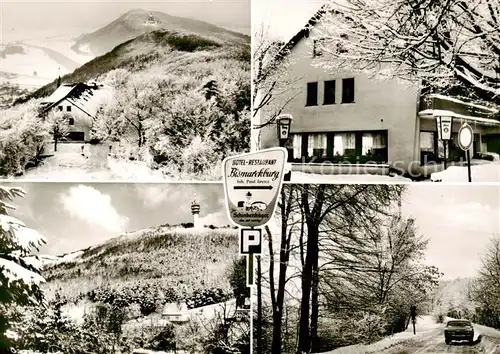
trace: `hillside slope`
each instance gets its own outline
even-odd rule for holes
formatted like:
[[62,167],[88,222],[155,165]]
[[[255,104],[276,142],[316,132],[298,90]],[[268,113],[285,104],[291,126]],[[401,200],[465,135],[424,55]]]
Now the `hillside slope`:
[[127,289],[149,287],[153,286],[157,289],[170,294],[177,299],[187,298],[196,290],[219,288],[229,293],[230,289],[227,273],[234,260],[238,258],[238,234],[236,229],[211,229],[207,228],[199,230],[161,226],[126,234],[112,239],[103,244],[94,246],[77,253],[67,261],[46,263],[42,274],[47,281],[47,290],[50,299],[52,292],[58,290],[67,300],[77,300],[101,289],[114,289],[118,292]]
[[[109,52],[90,61],[69,74],[62,77],[62,82],[72,83],[93,80],[114,69],[123,68],[132,72],[146,69],[154,63],[164,59],[173,60],[180,58],[198,58],[200,62],[205,61],[200,52],[215,55],[221,58],[226,57],[238,59],[249,65],[250,61],[249,49],[246,45],[230,46],[224,46],[214,41],[198,35],[190,35],[164,30],[158,30],[141,35],[117,46]],[[16,104],[23,103],[33,98],[39,98],[49,96],[57,87],[57,80],[54,81],[38,89],[24,98],[16,101]]]
[[196,34],[221,43],[233,42],[234,43],[249,42],[248,36],[219,27],[202,21],[179,17],[172,16],[158,11],[148,12],[141,9],[135,9],[124,14],[114,21],[102,28],[94,32],[80,36],[77,40],[73,48],[76,51],[84,51],[92,53],[94,55],[102,55],[121,43],[129,40],[145,33],[161,29],[170,31],[174,31],[186,34]]

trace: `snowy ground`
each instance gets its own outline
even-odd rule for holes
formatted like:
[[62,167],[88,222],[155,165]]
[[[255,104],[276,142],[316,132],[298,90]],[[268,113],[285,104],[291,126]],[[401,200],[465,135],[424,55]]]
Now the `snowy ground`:
[[410,325],[407,331],[393,335],[373,344],[365,345],[355,345],[341,348],[328,352],[328,354],[373,354],[377,353],[386,354],[419,354],[466,353],[471,353],[496,354],[500,353],[500,331],[479,325],[474,325],[475,333],[474,343],[470,345],[462,342],[453,342],[447,346],[444,341],[444,324],[436,324],[431,316],[422,316],[417,319],[416,330],[416,335],[413,334],[413,327]]
[[[471,165],[471,182],[500,182],[500,162],[496,162],[494,163],[490,163],[475,165]],[[444,171],[432,173],[431,178],[432,181],[447,182],[468,182],[468,171],[467,166],[450,166]]]
[[301,172],[292,172],[291,177],[291,182],[300,183],[317,183],[340,182],[352,182],[356,183],[367,182],[384,182],[382,183],[391,182],[397,183],[406,182],[411,182],[411,179],[399,176],[380,175],[360,174],[343,175],[319,174],[312,174]]
[[83,157],[80,149],[83,144],[67,143],[58,145],[58,151],[53,153],[54,155],[43,160],[42,164],[35,168],[30,169],[22,176],[18,179],[61,181],[89,181],[112,180],[144,181],[147,182],[165,181],[168,178],[159,171],[155,171],[149,168],[146,164],[139,162],[112,158],[108,156],[108,145],[93,145],[85,144]]
[[74,42],[73,39],[59,37],[55,38],[40,38],[29,40],[25,40],[15,43],[23,48],[24,54],[18,54],[8,55],[4,58],[0,58],[0,72],[3,72],[2,79],[21,86],[22,88],[33,89],[40,87],[56,79],[59,73],[61,76],[70,73],[78,67],[94,58],[91,56],[87,56],[76,53],[71,48]]

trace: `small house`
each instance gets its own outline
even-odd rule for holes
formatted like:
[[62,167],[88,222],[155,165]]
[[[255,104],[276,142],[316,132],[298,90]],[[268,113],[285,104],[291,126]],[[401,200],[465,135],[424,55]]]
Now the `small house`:
[[111,89],[103,85],[102,86],[94,82],[90,83],[79,83],[73,84],[65,83],[61,85],[48,97],[43,100],[41,104],[41,112],[42,116],[46,116],[51,110],[63,111],[68,120],[69,129],[68,140],[82,142],[89,142],[91,138],[90,133],[97,114],[110,99],[112,93]]
[[162,317],[172,323],[176,323],[181,324],[189,322],[190,320],[187,307],[184,303],[180,304],[176,303],[166,303],[162,313]]

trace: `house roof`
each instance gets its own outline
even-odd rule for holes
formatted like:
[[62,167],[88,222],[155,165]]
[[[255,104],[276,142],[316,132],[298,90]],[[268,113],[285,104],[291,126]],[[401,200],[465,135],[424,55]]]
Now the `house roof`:
[[66,100],[83,112],[92,118],[95,117],[100,106],[112,96],[112,92],[110,88],[106,86],[94,83],[90,85],[85,83],[70,84],[66,83],[57,88],[53,93],[42,102],[43,110],[47,111],[59,104],[61,101]]
[[426,119],[434,119],[435,116],[447,116],[452,117],[473,123],[475,123],[493,126],[500,126],[500,121],[493,119],[473,116],[469,116],[455,113],[455,112],[449,110],[428,109],[418,112],[419,117]]
[[307,38],[309,34],[310,29],[327,13],[327,5],[322,5],[318,11],[312,16],[302,29],[289,40],[285,45],[283,49],[287,51],[292,49],[301,39],[305,37]]
[[42,103],[46,103],[51,104],[59,102],[66,97],[75,89],[77,85],[75,84],[63,84],[57,88],[51,95],[42,101]]

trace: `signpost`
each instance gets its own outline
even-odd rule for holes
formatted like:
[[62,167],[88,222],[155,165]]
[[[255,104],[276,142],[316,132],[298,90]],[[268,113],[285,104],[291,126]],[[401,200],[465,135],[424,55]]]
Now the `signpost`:
[[465,122],[461,127],[458,133],[458,143],[461,149],[466,152],[467,165],[468,169],[468,182],[471,182],[471,177],[470,154],[470,149],[473,143],[474,133],[472,127]]
[[451,140],[452,125],[453,121],[453,117],[449,116],[436,116],[436,126],[438,135],[438,139],[443,142],[444,150],[444,169],[448,168],[447,167],[447,159],[448,145],[448,141]]
[[283,172],[285,163],[287,159],[287,150],[281,147],[262,150],[258,152],[239,155],[225,159],[223,166],[223,171],[227,209],[230,219],[240,227],[240,255],[247,255],[247,265],[248,271],[247,282],[248,286],[253,286],[253,255],[261,253],[262,243],[262,231],[260,227],[265,225],[273,216],[283,180]]
[[[293,119],[292,115],[288,114],[281,114],[276,118],[277,124],[277,130],[279,142],[279,146],[285,148],[286,142],[288,140],[292,121]],[[284,181],[290,181],[291,179],[291,171],[287,173],[286,173],[284,177]]]
[[413,328],[413,332],[415,336],[416,332],[416,306],[411,306],[410,310],[411,312],[411,316]]

